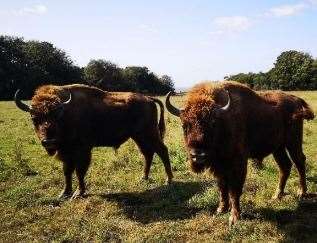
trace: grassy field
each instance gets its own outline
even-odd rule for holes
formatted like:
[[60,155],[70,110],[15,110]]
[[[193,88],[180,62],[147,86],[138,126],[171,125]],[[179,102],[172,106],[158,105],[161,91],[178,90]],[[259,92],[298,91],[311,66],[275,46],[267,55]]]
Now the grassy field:
[[[256,241],[317,241],[317,202],[313,200],[299,201],[296,195],[298,184],[298,177],[294,167],[286,188],[288,195],[280,201],[271,201],[277,183],[278,173],[277,167],[271,156],[266,158],[264,170],[256,170],[250,165],[242,199],[242,220],[232,228],[228,229],[228,215],[213,217],[217,205],[218,193],[212,176],[205,174],[199,176],[191,173],[187,166],[182,134],[179,120],[166,113],[167,131],[165,141],[169,149],[176,182],[170,186],[165,185],[165,175],[161,161],[156,156],[151,171],[151,180],[147,182],[139,181],[142,175],[143,159],[136,146],[132,141],[128,141],[115,153],[112,148],[100,148],[94,149],[91,167],[87,176],[89,195],[84,199],[60,202],[56,198],[63,186],[63,180],[61,163],[46,155],[34,133],[29,116],[16,108],[12,102],[0,102],[0,242],[33,241],[140,241],[160,242],[171,241]],[[311,122],[305,122],[304,135],[304,150],[307,157],[307,175],[309,192],[317,192],[317,119]],[[294,92],[305,99],[317,114],[317,92]],[[178,97],[176,103],[182,104],[182,97]]]

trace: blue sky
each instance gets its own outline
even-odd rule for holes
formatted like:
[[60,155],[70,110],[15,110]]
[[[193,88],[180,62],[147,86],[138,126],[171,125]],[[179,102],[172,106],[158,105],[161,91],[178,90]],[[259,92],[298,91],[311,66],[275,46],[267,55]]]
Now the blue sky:
[[222,80],[225,75],[251,71],[255,72],[266,71],[271,68],[276,58],[282,51],[293,49],[307,52],[317,58],[317,0],[280,1],[266,0],[248,1],[174,0],[147,1],[143,0],[125,1],[121,0],[87,1],[54,1],[12,0],[0,2],[0,33],[24,37],[26,40],[35,39],[43,41],[48,41],[67,52],[75,63],[81,66],[86,65],[90,59],[103,58],[111,61],[122,67],[133,65],[142,65],[146,66],[159,75],[167,74],[173,77],[177,87],[187,87],[202,80]]

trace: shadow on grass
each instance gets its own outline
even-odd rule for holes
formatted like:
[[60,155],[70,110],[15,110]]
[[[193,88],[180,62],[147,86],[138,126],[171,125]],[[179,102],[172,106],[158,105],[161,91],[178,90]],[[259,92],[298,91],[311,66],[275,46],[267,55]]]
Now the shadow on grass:
[[[198,194],[205,190],[210,185],[202,182],[175,182],[171,185],[167,186],[162,186],[141,192],[122,192],[106,194],[100,194],[101,197],[107,200],[118,202],[124,211],[124,214],[131,219],[138,221],[145,224],[148,223],[166,220],[188,219],[196,215],[199,211],[206,210],[206,208],[199,208],[188,205],[188,200],[196,194]],[[214,211],[217,205],[212,205],[208,210]]]
[[295,210],[287,209],[282,209],[278,210],[271,208],[267,207],[263,208],[253,208],[247,212],[243,213],[243,218],[252,220],[253,219],[261,219],[266,221],[270,221],[276,224],[279,230],[285,234],[284,240],[287,242],[315,242],[317,238],[317,195],[310,195],[310,197],[299,201],[297,206]]

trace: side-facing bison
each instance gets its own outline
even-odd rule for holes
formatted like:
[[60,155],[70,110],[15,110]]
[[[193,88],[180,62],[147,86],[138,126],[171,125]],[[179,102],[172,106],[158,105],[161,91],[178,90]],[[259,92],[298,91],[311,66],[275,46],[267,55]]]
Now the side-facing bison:
[[[167,148],[163,142],[163,138],[165,130],[164,115],[164,107],[162,102],[157,99],[134,93],[106,92],[94,87],[76,84],[78,85],[72,85],[60,86],[46,85],[37,89],[31,101],[31,107],[21,102],[18,90],[15,95],[15,101],[18,108],[31,114],[36,133],[48,154],[52,156],[56,154],[58,159],[63,162],[63,168],[65,179],[65,187],[60,196],[62,198],[75,197],[84,195],[85,191],[85,183],[84,178],[89,166],[91,159],[91,151],[93,147],[100,146],[105,146],[117,148],[131,137],[137,144],[145,158],[144,175],[143,179],[148,179],[150,169],[154,153],[157,153],[163,161],[167,177],[167,181],[171,182],[173,177]],[[75,170],[79,184],[79,188],[72,195],[72,175]],[[159,122],[155,103],[161,107]]]
[[166,98],[166,106],[169,112],[181,119],[186,144],[190,160],[191,169],[197,173],[210,169],[216,177],[220,194],[220,200],[217,213],[227,212],[231,207],[230,225],[234,224],[240,217],[240,199],[247,171],[247,158],[253,158],[260,161],[266,156],[272,153],[280,169],[279,183],[274,198],[279,198],[283,196],[286,182],[290,172],[293,161],[298,171],[300,182],[299,196],[305,196],[307,190],[305,174],[305,156],[302,151],[303,119],[309,120],[314,118],[314,113],[303,99],[279,91],[261,92],[256,92],[245,86],[235,82],[211,82],[196,85],[187,95],[187,100],[183,109],[176,108],[170,102],[170,92]]

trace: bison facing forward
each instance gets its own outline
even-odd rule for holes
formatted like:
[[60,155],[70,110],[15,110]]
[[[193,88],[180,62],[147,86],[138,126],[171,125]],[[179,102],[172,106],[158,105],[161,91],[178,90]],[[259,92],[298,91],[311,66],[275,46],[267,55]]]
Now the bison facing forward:
[[[58,86],[46,85],[37,89],[29,106],[21,102],[18,90],[15,96],[16,105],[21,109],[30,113],[37,134],[43,146],[50,156],[57,154],[57,158],[63,162],[63,167],[65,179],[65,188],[60,196],[66,198],[72,196],[72,175],[75,170],[79,183],[79,187],[73,195],[73,197],[82,196],[85,192],[85,185],[84,178],[90,164],[92,148],[98,146],[109,146],[117,148],[131,137],[137,144],[145,158],[144,175],[144,179],[148,178],[149,173],[154,153],[157,153],[163,161],[168,181],[170,183],[173,177],[170,164],[167,147],[163,144],[163,136],[165,131],[164,114],[164,108],[163,104],[160,100],[138,94],[131,93],[105,92],[99,89],[83,85],[76,85]],[[158,103],[161,108],[159,123],[157,125],[157,111],[155,103]]]
[[[247,158],[253,158],[259,160],[272,153],[280,169],[280,177],[276,193],[274,197],[279,198],[283,196],[286,182],[290,172],[293,161],[298,171],[300,179],[300,188],[299,193],[302,197],[306,194],[305,159],[302,149],[303,119],[314,119],[314,114],[305,101],[295,96],[276,91],[268,92],[256,92],[243,85],[233,82],[224,82],[220,83],[206,83],[195,86],[189,93],[184,109],[178,109],[170,104],[170,92],[166,99],[166,105],[169,112],[180,117],[182,123],[186,145],[189,155],[192,170],[197,173],[209,169],[213,172],[217,180],[220,193],[220,200],[217,213],[224,213],[231,207],[230,225],[236,222],[240,216],[240,198],[247,171]],[[287,155],[287,150],[291,158]]]

